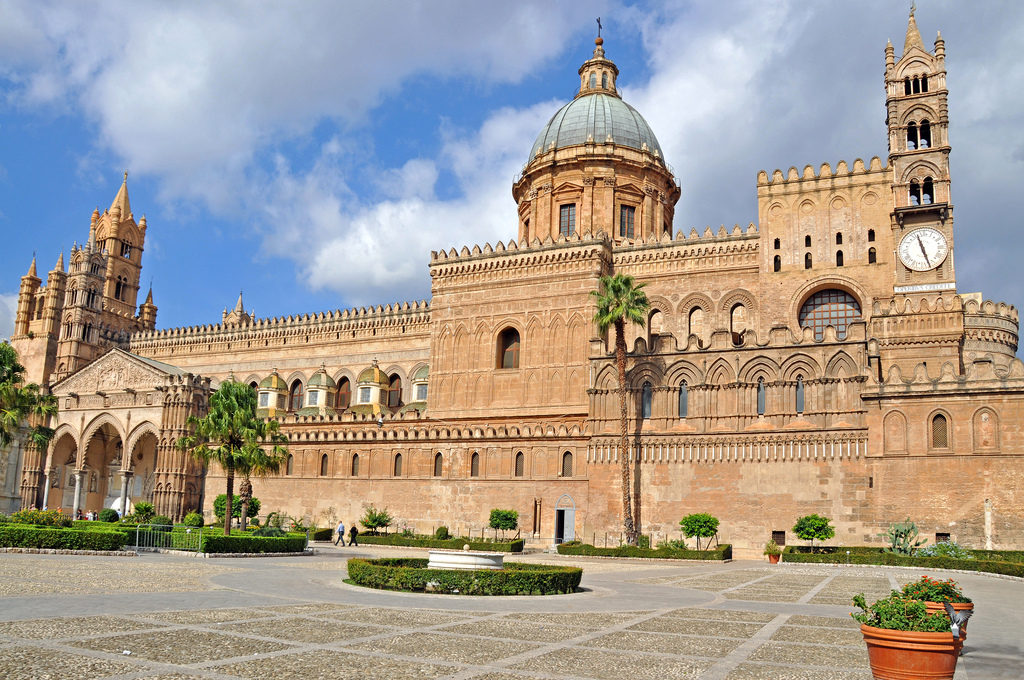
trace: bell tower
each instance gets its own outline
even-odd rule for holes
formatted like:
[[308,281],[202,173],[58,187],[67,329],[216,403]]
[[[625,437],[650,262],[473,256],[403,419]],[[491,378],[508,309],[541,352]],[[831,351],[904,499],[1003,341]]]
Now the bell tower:
[[891,224],[896,251],[894,292],[898,294],[956,291],[953,252],[953,209],[950,190],[948,116],[944,41],[939,32],[932,52],[926,50],[916,23],[914,6],[911,7],[902,56],[896,61],[892,43],[887,44],[885,76],[889,159],[892,175],[893,208]]

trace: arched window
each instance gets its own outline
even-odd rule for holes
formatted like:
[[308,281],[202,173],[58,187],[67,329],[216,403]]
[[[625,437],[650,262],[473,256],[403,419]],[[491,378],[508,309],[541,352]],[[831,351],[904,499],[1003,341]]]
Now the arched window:
[[695,335],[699,338],[703,337],[704,327],[704,310],[700,307],[694,307],[690,312],[688,317],[689,333],[691,335]]
[[353,454],[351,461],[351,471],[350,473],[352,477],[357,477],[359,474],[359,454]]
[[303,407],[304,388],[300,380],[296,379],[292,385],[289,394],[289,411],[297,411]]
[[766,389],[763,377],[759,377],[757,383],[757,402],[756,406],[757,410],[757,415],[764,415],[766,404]]
[[912,80],[912,89],[914,94],[920,93],[920,82],[919,78],[915,76]]
[[249,384],[250,388],[254,390],[258,390],[258,383],[255,381],[251,381]]
[[517,477],[523,477],[525,473],[525,457],[522,451],[516,453],[515,460],[514,475]]
[[805,269],[812,269],[812,255],[806,252],[804,260]]
[[597,81],[596,77],[596,73],[591,73],[590,76],[589,83],[589,87],[591,88],[595,88],[596,86]]
[[652,386],[650,382],[645,382],[642,387],[641,398],[641,416],[643,419],[647,419],[651,418],[652,397]]
[[393,374],[390,378],[390,383],[387,392],[387,403],[388,407],[395,408],[401,406],[401,379],[397,374]]
[[796,413],[800,414],[804,412],[805,404],[805,389],[802,376],[797,376],[795,392],[795,407]]
[[443,455],[439,452],[436,453],[434,458],[433,473],[433,477],[441,477],[443,469]]
[[926,74],[921,77],[921,91],[926,93],[928,90],[928,78]]
[[934,189],[932,177],[926,177],[924,180],[921,200],[922,204],[929,204],[933,203],[934,197]]
[[805,247],[811,247],[812,242],[811,237],[810,235],[806,235],[805,238]]
[[601,87],[606,89],[608,86],[608,74],[605,72],[603,72],[601,78]]
[[324,477],[328,475],[328,468],[329,462],[327,453],[321,456],[320,467],[320,476]]
[[289,454],[287,458],[285,469],[285,474],[291,476],[293,473],[294,460],[293,455]]
[[773,244],[773,246],[775,250],[779,250],[781,247],[781,243],[779,238],[775,238]]
[[866,239],[870,242],[874,242],[875,240],[875,232],[873,229],[869,229],[868,232],[868,239]]
[[733,345],[740,345],[742,342],[742,334],[746,329],[746,310],[744,304],[735,304],[730,311],[730,328]]
[[119,300],[122,300],[123,282],[122,277],[118,276],[115,287],[115,293],[114,297]]
[[923,149],[931,147],[931,137],[930,122],[927,120],[923,120],[920,125],[919,132],[919,148]]
[[479,453],[475,452],[471,455],[470,476],[473,477],[479,477],[480,459]]
[[872,263],[876,263],[877,259],[876,249],[873,247],[868,249],[868,260],[869,264]]
[[395,454],[393,469],[393,476],[398,477],[402,476],[402,454],[400,453]]
[[844,258],[843,251],[836,251],[836,266],[841,268],[844,264]]
[[773,261],[773,271],[778,273],[781,269],[781,258],[779,255],[775,255]]
[[909,200],[911,206],[921,205],[921,190],[919,182],[916,180],[910,181],[909,190]]
[[843,243],[843,237],[841,232],[837,232],[836,235],[836,245],[842,245]]
[[917,148],[918,138],[918,132],[916,123],[912,122],[908,124],[906,138],[908,150],[913,150]]
[[576,230],[576,204],[564,204],[559,207],[559,231],[560,235],[567,236],[574,234]]
[[808,298],[801,307],[799,314],[799,322],[801,327],[809,327],[814,329],[815,339],[819,340],[823,338],[825,327],[830,325],[834,327],[838,338],[843,340],[846,336],[846,330],[849,323],[860,320],[861,314],[861,308],[856,299],[847,292],[836,289],[829,289],[817,292]]
[[563,477],[573,477],[573,456],[571,452],[565,451],[562,456],[561,475]]
[[949,444],[948,431],[948,424],[946,416],[942,414],[936,414],[933,418],[931,423],[932,441],[933,448],[948,448]]
[[686,418],[688,414],[688,385],[686,381],[683,381],[680,386],[678,401],[678,417],[682,419]]
[[339,409],[346,409],[350,406],[351,400],[351,384],[348,378],[342,377],[338,384],[337,390],[336,407]]
[[909,95],[912,94],[912,86],[909,77],[907,77],[904,82],[905,88],[905,95]]
[[512,369],[519,368],[520,362],[520,336],[518,331],[513,328],[507,328],[501,332],[499,337],[497,363],[497,367],[503,369]]

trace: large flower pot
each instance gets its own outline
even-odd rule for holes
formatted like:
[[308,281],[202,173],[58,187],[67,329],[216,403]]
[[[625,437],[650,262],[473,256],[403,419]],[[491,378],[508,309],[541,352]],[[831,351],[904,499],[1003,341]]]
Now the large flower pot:
[[769,561],[771,564],[775,564],[779,563],[781,555],[777,554],[769,554],[768,557]]
[[[945,613],[944,605],[940,602],[925,601],[927,612],[930,614],[937,612]],[[955,611],[974,610],[974,603],[951,603]],[[966,633],[967,623],[960,627],[960,635],[961,641],[966,640]]]
[[961,640],[954,640],[952,633],[912,632],[876,628],[862,624],[861,631],[867,644],[870,667],[875,680],[952,680],[962,645]]

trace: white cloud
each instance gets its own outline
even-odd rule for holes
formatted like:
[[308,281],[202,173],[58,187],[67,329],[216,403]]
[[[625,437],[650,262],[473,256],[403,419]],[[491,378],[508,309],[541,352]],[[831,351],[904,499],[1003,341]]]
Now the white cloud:
[[16,292],[9,294],[0,294],[0,340],[7,339],[13,334],[17,306],[18,296]]

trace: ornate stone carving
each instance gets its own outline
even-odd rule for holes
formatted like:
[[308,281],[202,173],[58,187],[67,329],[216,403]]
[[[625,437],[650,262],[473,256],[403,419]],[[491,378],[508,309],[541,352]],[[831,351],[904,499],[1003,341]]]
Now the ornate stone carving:
[[65,381],[54,392],[59,395],[72,393],[86,394],[110,390],[121,390],[128,388],[143,390],[151,389],[156,385],[162,383],[165,373],[145,366],[122,355],[115,353],[104,357]]

